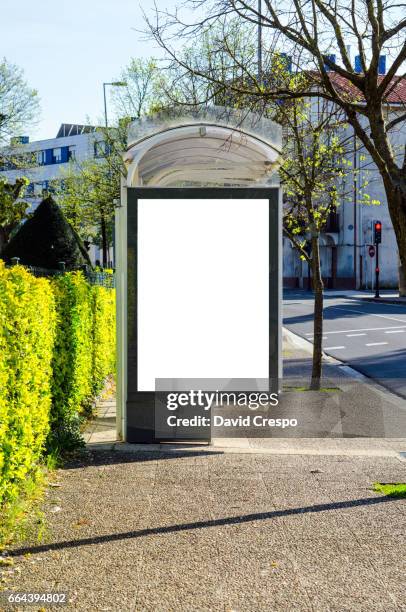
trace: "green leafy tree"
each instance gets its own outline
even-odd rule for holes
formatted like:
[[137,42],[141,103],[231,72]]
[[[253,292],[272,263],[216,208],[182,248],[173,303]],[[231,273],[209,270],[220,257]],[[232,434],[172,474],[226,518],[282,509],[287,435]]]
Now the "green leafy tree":
[[[10,138],[20,134],[22,130],[28,126],[32,127],[39,114],[39,103],[37,91],[29,87],[25,79],[22,69],[3,58],[0,62],[0,145],[3,145],[0,151],[0,165],[3,169],[25,167],[33,162],[32,155],[22,154],[16,144],[10,145]],[[4,178],[0,178],[0,252],[8,242],[12,233],[25,218],[28,205],[23,199],[28,180],[21,175],[13,183]]]
[[73,161],[64,179],[62,188],[58,189],[58,199],[68,219],[83,238],[89,239],[102,247],[104,268],[108,265],[108,250],[112,242],[114,215],[116,205],[120,198],[121,177],[125,177],[127,172],[123,159],[123,153],[126,149],[128,127],[132,120],[140,118],[162,108],[163,92],[160,88],[163,82],[156,61],[152,59],[133,59],[123,70],[120,78],[125,86],[115,88],[112,93],[117,121],[115,126],[97,128],[94,144],[97,154],[96,160]]
[[108,266],[108,250],[112,242],[112,228],[116,203],[120,196],[120,171],[115,163],[103,160],[85,160],[79,163],[74,162],[63,180],[63,187],[58,194],[58,200],[66,217],[78,233],[83,237],[101,245],[103,262],[103,268]]
[[36,90],[29,87],[25,79],[22,69],[3,58],[0,62],[0,144],[8,144],[11,137],[19,134],[20,130],[33,123],[38,116],[39,108],[38,94]]
[[130,63],[122,71],[120,75],[120,81],[126,84],[124,87],[118,87],[113,89],[112,94],[117,118],[119,120],[125,117],[136,119],[152,113],[161,108],[162,102],[162,89],[163,77],[159,69],[157,61],[153,58],[131,58]]
[[[349,183],[348,178],[352,179],[354,170],[348,157],[353,145],[353,139],[345,135],[342,113],[333,109],[327,102],[319,104],[315,113],[310,102],[298,98],[293,100],[283,102],[278,105],[274,117],[283,127],[285,135],[280,176],[284,191],[283,226],[284,232],[300,255],[301,259],[307,262],[311,269],[314,298],[313,362],[310,389],[319,389],[322,373],[323,299],[324,284],[322,276],[320,252],[320,238],[322,233],[326,231],[326,226],[331,214],[336,212],[341,203],[347,199],[351,201],[353,194],[353,182]],[[364,171],[365,178],[359,186],[360,197],[368,203],[366,172]],[[292,77],[291,88],[295,89],[295,81],[303,79]]]
[[22,199],[24,196],[25,190],[29,182],[27,178],[20,178],[16,179],[15,183],[10,183],[6,178],[0,177],[0,254],[7,244],[12,233],[26,217],[26,212],[28,207],[28,203]]

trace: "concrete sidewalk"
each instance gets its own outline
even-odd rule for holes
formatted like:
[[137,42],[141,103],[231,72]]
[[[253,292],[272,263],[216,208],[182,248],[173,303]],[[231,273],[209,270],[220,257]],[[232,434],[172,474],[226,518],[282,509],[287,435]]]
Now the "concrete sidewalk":
[[13,549],[14,565],[8,568],[2,586],[30,592],[68,591],[69,597],[68,610],[179,612],[204,611],[272,612],[301,611],[398,611],[406,609],[405,554],[406,505],[404,500],[391,500],[371,491],[373,481],[394,482],[405,479],[405,463],[394,457],[352,457],[227,454],[203,448],[192,452],[148,453],[91,452],[59,472],[60,488],[52,488],[46,497],[45,509],[49,525],[46,542]]
[[[215,439],[213,445],[162,445],[144,447],[115,442],[114,403],[107,399],[99,406],[99,416],[87,429],[88,450],[57,472],[58,484],[48,490],[43,506],[48,526],[44,541],[30,543],[2,553],[11,557],[14,564],[3,567],[1,587],[20,592],[68,592],[68,610],[179,612],[274,612],[307,611],[388,612],[406,610],[405,500],[388,499],[372,491],[372,483],[406,481],[405,439],[379,437],[371,439],[348,437],[245,439]],[[306,344],[299,345],[285,334],[284,351],[286,375],[293,379],[309,375],[309,353]],[[340,366],[330,361],[325,366],[334,370]],[[53,610],[20,606],[20,610]]]

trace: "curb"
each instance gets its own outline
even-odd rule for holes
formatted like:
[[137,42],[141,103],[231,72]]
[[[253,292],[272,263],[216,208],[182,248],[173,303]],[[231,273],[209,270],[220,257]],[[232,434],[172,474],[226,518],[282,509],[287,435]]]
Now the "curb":
[[[270,448],[252,447],[246,444],[240,444],[221,446],[219,438],[216,443],[209,446],[204,445],[170,444],[132,444],[124,442],[113,442],[102,444],[86,444],[86,451],[92,451],[115,452],[133,454],[150,454],[181,455],[185,457],[198,454],[203,455],[235,454],[244,455],[273,455],[286,456],[290,455],[303,456],[321,456],[372,457],[384,457],[396,459],[403,461],[405,453],[391,448],[356,448],[345,447],[348,440],[340,438],[332,438],[330,447],[316,447],[324,438],[306,438],[306,445],[301,446],[300,439],[289,447],[283,446],[277,446]],[[308,444],[309,440],[314,440],[315,445],[312,449]],[[289,438],[291,444],[293,439]],[[240,440],[246,442],[245,438]]]
[[379,298],[371,297],[353,297],[352,299],[360,300],[370,302],[382,304],[388,304],[402,306],[406,306],[406,299],[402,298],[387,298],[383,297]]
[[[313,343],[310,341],[296,334],[287,328],[283,326],[282,331],[283,337],[287,338],[290,343],[296,348],[303,350],[307,352],[311,355],[313,352]],[[346,365],[340,361],[322,351],[322,358],[329,363],[339,365]]]

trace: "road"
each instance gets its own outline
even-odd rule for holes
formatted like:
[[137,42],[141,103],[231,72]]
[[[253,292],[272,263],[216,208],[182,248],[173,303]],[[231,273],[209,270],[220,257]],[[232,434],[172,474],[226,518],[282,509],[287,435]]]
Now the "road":
[[[369,302],[361,298],[343,297],[332,294],[325,297],[323,348],[325,353],[336,358],[369,377],[373,378],[389,389],[406,398],[406,305]],[[287,291],[284,297],[284,326],[296,334],[311,341],[313,332],[313,296],[307,292]]]

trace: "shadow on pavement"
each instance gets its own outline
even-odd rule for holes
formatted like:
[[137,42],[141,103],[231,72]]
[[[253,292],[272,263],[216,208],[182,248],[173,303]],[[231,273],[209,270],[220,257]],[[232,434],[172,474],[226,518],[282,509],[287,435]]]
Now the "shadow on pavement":
[[245,523],[309,513],[313,513],[350,508],[361,506],[369,506],[399,500],[385,496],[370,498],[364,498],[346,501],[315,505],[275,511],[249,514],[242,516],[227,517],[220,519],[215,519],[168,526],[144,529],[87,538],[52,543],[16,549],[9,552],[9,556],[17,556],[29,553],[33,554],[82,546],[101,544],[108,542],[139,538],[153,535],[175,533],[184,531]]
[[62,469],[77,469],[92,466],[98,466],[118,464],[147,462],[161,460],[170,460],[182,458],[192,458],[217,455],[222,455],[224,452],[211,450],[183,450],[182,448],[176,449],[172,447],[168,453],[165,453],[160,450],[133,451],[127,452],[124,450],[120,451],[102,450],[89,450],[77,453],[74,457],[68,460],[63,464]]

